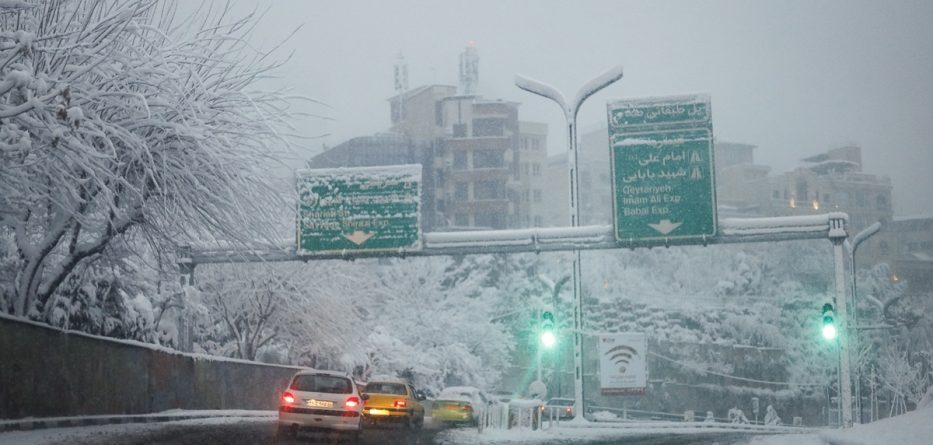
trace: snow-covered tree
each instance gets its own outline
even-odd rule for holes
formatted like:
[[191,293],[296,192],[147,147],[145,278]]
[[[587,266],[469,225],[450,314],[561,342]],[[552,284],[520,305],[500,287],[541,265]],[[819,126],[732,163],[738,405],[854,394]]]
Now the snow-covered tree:
[[277,65],[245,42],[253,17],[231,20],[226,9],[204,9],[177,22],[175,3],[150,0],[117,0],[113,1],[51,0],[0,3],[0,237],[13,246],[13,259],[3,259],[4,311],[36,319],[49,318],[51,297],[81,265],[95,259],[116,240],[137,232],[148,239],[181,240],[204,237],[245,242],[268,235],[269,215],[281,216],[280,200],[265,171],[287,125],[289,103],[282,94],[251,91],[257,79]]
[[[252,360],[257,358],[265,347],[281,350],[279,360],[296,364],[349,370],[366,360],[361,353],[349,358],[343,355],[360,348],[365,338],[356,301],[349,291],[351,274],[345,273],[346,263],[326,262],[311,270],[303,264],[260,264],[206,265],[199,267],[195,281],[197,285],[196,300],[191,302],[195,313],[200,314],[195,335],[198,348],[210,353]],[[364,283],[357,281],[357,285],[368,288]]]

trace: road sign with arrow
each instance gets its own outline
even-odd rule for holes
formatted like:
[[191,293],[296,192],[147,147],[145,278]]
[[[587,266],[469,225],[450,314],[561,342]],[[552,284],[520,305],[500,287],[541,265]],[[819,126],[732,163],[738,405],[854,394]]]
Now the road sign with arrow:
[[611,101],[608,106],[609,132],[613,174],[614,214],[616,240],[620,242],[646,242],[650,244],[663,244],[665,240],[691,238],[706,239],[716,234],[716,216],[712,132],[709,97],[705,95],[692,95]]
[[302,170],[297,173],[297,185],[299,198],[298,255],[330,254],[343,251],[415,251],[421,248],[420,201],[421,165],[395,165],[391,166]]

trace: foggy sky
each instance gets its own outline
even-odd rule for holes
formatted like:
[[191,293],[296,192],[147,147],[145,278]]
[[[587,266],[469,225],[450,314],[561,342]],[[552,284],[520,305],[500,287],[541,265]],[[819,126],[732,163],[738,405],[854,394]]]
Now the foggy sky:
[[265,48],[302,26],[282,49],[295,53],[275,85],[293,87],[293,92],[323,101],[332,108],[312,107],[307,110],[329,116],[333,121],[302,120],[301,133],[311,136],[329,134],[306,143],[305,159],[320,151],[322,144],[333,146],[353,137],[371,134],[389,128],[388,98],[394,95],[392,71],[399,52],[408,60],[410,88],[432,83],[457,85],[459,54],[472,40],[480,56],[480,92],[484,97],[521,102],[520,119],[549,123],[549,153],[566,151],[563,115],[555,104],[514,87],[515,73],[550,83],[571,97],[582,84],[615,64],[624,65],[625,77],[587,101],[578,114],[582,131],[606,124],[606,100],[702,92],[711,95],[714,132],[716,140],[757,144],[756,163],[772,166],[772,174],[794,169],[801,159],[846,143],[862,146],[864,171],[893,178],[895,216],[933,214],[933,25],[933,2],[925,1],[617,1],[417,0],[361,1],[238,0],[237,11],[268,10],[257,30],[256,44]]

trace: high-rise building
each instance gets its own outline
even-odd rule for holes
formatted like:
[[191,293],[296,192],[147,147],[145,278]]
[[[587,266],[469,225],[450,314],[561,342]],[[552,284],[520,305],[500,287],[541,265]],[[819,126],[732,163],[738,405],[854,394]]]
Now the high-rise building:
[[485,99],[476,93],[479,77],[477,49],[471,46],[461,56],[461,93],[453,85],[429,85],[407,90],[407,69],[401,56],[395,67],[396,95],[388,99],[391,125],[388,133],[352,139],[317,156],[308,164],[312,167],[383,165],[418,163],[423,165],[422,214],[423,230],[499,229],[545,225],[544,165],[546,161],[547,124],[518,121],[518,103]]

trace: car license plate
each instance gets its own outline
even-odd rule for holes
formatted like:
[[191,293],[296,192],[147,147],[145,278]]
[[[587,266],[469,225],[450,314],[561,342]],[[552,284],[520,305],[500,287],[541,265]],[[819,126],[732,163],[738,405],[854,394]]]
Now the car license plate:
[[375,408],[369,410],[369,414],[372,415],[389,415],[389,411],[384,409],[375,409]]
[[332,408],[333,406],[333,402],[331,401],[323,401],[311,399],[306,402],[306,405],[312,407],[317,407]]

